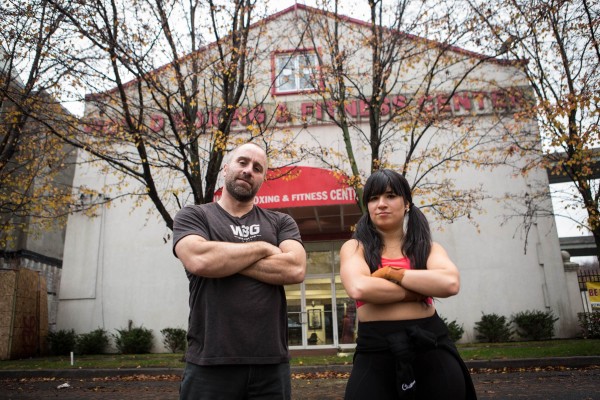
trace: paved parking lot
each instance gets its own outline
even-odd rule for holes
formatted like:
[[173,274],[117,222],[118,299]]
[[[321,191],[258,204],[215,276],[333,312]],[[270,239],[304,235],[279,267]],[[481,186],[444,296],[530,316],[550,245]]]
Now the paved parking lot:
[[[15,376],[0,378],[0,398],[8,400],[33,399],[55,399],[68,400],[91,399],[156,400],[177,399],[179,378],[177,373],[151,374],[140,371],[136,374],[104,376],[88,376],[81,374],[77,377],[64,377],[41,376],[21,378]],[[472,374],[479,399],[520,399],[543,400],[555,399],[566,400],[600,400],[600,365],[582,368],[571,368],[557,367],[547,368],[513,369],[476,372]],[[321,371],[320,373],[306,372],[292,374],[293,399],[302,400],[327,400],[342,399],[347,378],[347,372],[333,371],[334,372]]]

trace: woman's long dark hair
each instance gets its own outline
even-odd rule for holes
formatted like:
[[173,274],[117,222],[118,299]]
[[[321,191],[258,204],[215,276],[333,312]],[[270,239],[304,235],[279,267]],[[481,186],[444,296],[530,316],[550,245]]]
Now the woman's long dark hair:
[[[375,172],[368,178],[363,190],[363,204],[367,205],[370,198],[384,193],[390,188],[392,192],[404,198],[405,202],[409,204],[410,208],[405,218],[409,218],[402,246],[402,253],[410,259],[412,269],[426,269],[426,262],[431,250],[432,242],[429,225],[425,216],[412,202],[412,196],[408,182],[401,174],[389,169],[382,169]],[[383,240],[371,220],[368,211],[359,219],[353,237],[364,245],[365,258],[372,273],[381,265],[381,257],[383,249]]]

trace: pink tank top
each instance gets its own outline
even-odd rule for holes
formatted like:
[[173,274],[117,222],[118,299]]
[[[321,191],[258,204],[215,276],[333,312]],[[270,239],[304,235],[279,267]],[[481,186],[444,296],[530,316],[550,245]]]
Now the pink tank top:
[[[405,257],[398,259],[390,259],[382,257],[381,262],[380,268],[387,266],[396,267],[407,269],[411,269],[410,260],[409,258]],[[424,301],[429,305],[433,304],[433,300],[430,296]],[[361,307],[365,303],[360,301],[356,301],[357,308]]]

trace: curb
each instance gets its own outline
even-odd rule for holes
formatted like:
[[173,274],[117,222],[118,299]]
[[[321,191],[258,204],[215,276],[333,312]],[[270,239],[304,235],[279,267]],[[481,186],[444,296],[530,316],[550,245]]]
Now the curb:
[[[0,379],[15,379],[48,377],[78,379],[101,377],[111,377],[141,375],[157,376],[162,375],[182,375],[183,368],[136,368],[114,369],[82,369],[74,368],[72,369],[50,370],[0,370]],[[583,368],[593,366],[600,366],[600,356],[580,356],[576,357],[554,357],[534,359],[509,359],[487,360],[469,360],[464,362],[469,369],[480,370],[490,369],[497,370],[508,368],[539,368],[552,367]],[[313,373],[326,372],[349,373],[352,368],[352,364],[342,365],[302,366],[291,366],[291,373]]]
[[157,376],[164,375],[182,375],[184,368],[135,368],[113,369],[106,369],[84,368],[79,369],[74,367],[73,369],[47,370],[8,370],[0,371],[0,379],[13,379],[36,378],[46,378],[50,377],[55,378],[83,379],[88,378],[111,377],[143,375]]
[[516,368],[534,368],[557,367],[578,368],[582,368],[594,366],[600,366],[600,356],[578,356],[574,357],[555,357],[541,358],[505,359],[483,360],[470,360],[465,362],[468,368],[479,369],[493,369]]

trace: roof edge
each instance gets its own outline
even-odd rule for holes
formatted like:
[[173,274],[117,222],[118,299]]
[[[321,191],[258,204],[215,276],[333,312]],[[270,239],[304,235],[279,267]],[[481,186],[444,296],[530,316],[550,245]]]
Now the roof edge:
[[[485,62],[492,62],[504,66],[523,66],[528,64],[529,60],[520,60],[502,59],[465,49],[454,45],[450,45],[440,42],[390,28],[385,28],[386,30],[391,31],[404,36],[411,40],[422,42],[440,48],[446,48],[453,52],[478,59]],[[250,25],[249,30],[257,26],[276,19],[293,12],[301,10],[330,17],[334,17],[336,14],[325,10],[303,4],[294,3],[296,4],[270,15]],[[118,91],[118,86],[102,92],[91,93],[85,94],[85,102],[87,102]],[[193,52],[183,56],[179,61],[184,62],[196,54],[203,52],[216,45],[215,41],[201,47]],[[337,17],[344,21],[357,25],[369,26],[370,23],[338,13]],[[173,61],[148,72],[149,77],[160,73],[173,65]],[[126,88],[138,82],[140,78],[136,78],[122,84]]]

